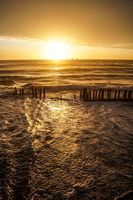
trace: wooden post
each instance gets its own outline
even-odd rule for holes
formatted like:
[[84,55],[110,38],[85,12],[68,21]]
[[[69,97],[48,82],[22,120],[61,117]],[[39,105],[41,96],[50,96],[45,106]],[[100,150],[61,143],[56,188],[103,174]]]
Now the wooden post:
[[84,100],[87,100],[88,98],[87,92],[86,91]]
[[128,95],[128,99],[131,99],[132,97],[132,92],[133,91],[129,90]]
[[118,98],[120,98],[120,89],[118,92]]
[[97,98],[97,93],[98,91],[96,89],[95,98]]
[[123,94],[123,98],[126,99],[127,91],[128,90],[124,90]]
[[111,100],[111,94],[112,90],[109,90],[109,97]]
[[100,88],[98,97],[100,100],[101,96],[101,93],[102,89]]
[[125,98],[127,98],[128,91],[126,89],[125,94]]
[[102,99],[104,99],[104,89],[102,89]]
[[125,91],[123,91],[123,99],[125,95]]
[[130,89],[128,92],[128,99],[130,99]]
[[15,86],[15,94],[17,94],[17,88]]
[[102,88],[100,89],[99,98],[102,99]]
[[116,99],[117,94],[117,90],[115,90],[115,93],[114,98]]
[[34,90],[32,87],[32,91],[33,99],[35,97]]
[[90,91],[90,100],[91,98],[91,89]]
[[88,91],[87,94],[87,98],[89,101],[90,97],[90,93],[89,92],[91,91]]
[[107,91],[107,98],[109,98],[109,88]]
[[88,91],[86,95],[87,97],[87,101],[88,99]]
[[83,99],[85,100],[87,97],[87,88],[83,88]]
[[132,98],[132,90],[131,92],[131,100]]
[[80,92],[80,99],[82,99],[82,89]]
[[74,95],[74,99],[76,99],[76,95]]
[[88,100],[91,100],[91,90],[89,90],[88,95]]
[[41,87],[40,89],[40,100],[41,98]]
[[95,97],[95,90],[93,90],[93,100]]
[[22,95],[24,95],[24,89],[22,89]]
[[37,99],[37,91],[35,87],[35,96]]
[[111,89],[109,89],[109,98],[111,98]]
[[111,98],[111,89],[109,89],[109,98]]
[[98,91],[98,98],[100,98],[100,88]]
[[43,90],[43,98],[45,98],[45,87]]
[[20,88],[20,93],[18,94],[21,94],[21,90]]

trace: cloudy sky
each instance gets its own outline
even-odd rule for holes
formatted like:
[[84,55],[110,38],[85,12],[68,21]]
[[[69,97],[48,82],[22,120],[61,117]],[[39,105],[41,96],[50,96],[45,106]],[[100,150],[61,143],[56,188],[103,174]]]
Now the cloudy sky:
[[45,56],[46,50],[46,45],[51,41],[64,41],[68,46],[69,53],[68,58],[98,58],[127,59],[133,59],[133,0],[0,0],[0,59],[43,58],[48,58]]

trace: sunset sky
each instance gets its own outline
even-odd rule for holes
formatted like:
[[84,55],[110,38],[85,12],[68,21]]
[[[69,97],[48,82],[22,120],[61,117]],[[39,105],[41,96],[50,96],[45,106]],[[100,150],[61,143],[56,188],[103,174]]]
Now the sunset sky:
[[0,0],[0,59],[45,59],[52,58],[52,55],[48,54],[49,46],[54,43],[59,43],[64,45],[66,53],[60,58],[99,59],[133,59],[133,0]]

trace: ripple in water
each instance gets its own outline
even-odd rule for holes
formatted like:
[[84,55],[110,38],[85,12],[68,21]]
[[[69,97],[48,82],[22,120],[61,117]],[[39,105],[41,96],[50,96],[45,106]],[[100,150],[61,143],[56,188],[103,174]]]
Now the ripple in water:
[[0,150],[1,160],[1,185],[0,189],[1,193],[1,199],[70,199],[68,200],[77,199],[113,199],[132,189],[133,177],[132,171],[133,155],[133,136],[132,132],[133,128],[132,121],[133,107],[132,103],[85,102],[70,100],[44,99],[46,100],[31,99],[27,97],[21,98],[11,97],[0,99],[1,109],[1,118],[0,122],[1,136]]

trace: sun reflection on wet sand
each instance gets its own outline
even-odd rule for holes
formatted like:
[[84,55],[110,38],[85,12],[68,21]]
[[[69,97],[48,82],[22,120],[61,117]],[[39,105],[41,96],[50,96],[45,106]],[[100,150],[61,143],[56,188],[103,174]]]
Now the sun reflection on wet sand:
[[[26,117],[29,124],[28,131],[31,135],[32,140],[31,144],[35,155],[35,160],[33,165],[31,182],[32,188],[31,194],[34,193],[35,197],[39,199],[41,194],[46,197],[48,197],[49,193],[54,196],[54,194],[62,197],[59,199],[67,199],[78,198],[79,194],[82,199],[92,198],[93,199],[100,194],[100,195],[108,197],[109,194],[105,193],[103,194],[103,185],[107,191],[111,187],[112,192],[117,187],[121,187],[121,177],[125,177],[125,170],[130,174],[132,158],[128,157],[126,144],[130,147],[131,143],[130,140],[121,131],[121,126],[118,122],[122,121],[121,115],[125,115],[123,107],[117,105],[117,104],[81,102],[82,101],[51,99],[45,99],[44,101],[37,99],[32,99],[26,98],[24,103]],[[128,120],[123,130],[126,130],[126,125],[128,134],[131,129],[132,125]],[[125,178],[124,181],[130,183],[130,178]],[[122,159],[126,159],[129,165],[129,168],[127,165]],[[123,168],[118,166],[117,162],[122,163]],[[120,183],[118,186],[118,178]],[[123,158],[120,157],[122,153]]]
[[32,105],[32,107],[30,107],[31,101],[30,102],[29,98],[27,102],[25,102],[26,112],[27,119],[29,123],[29,126],[28,131],[32,133],[33,141],[33,147],[35,151],[39,150],[41,148],[46,144],[51,146],[62,152],[71,153],[75,151],[77,146],[75,142],[75,137],[73,137],[74,121],[74,120],[71,115],[69,117],[69,113],[71,113],[71,106],[65,101],[62,102],[61,100],[55,101],[51,100],[47,101],[42,101],[38,102],[37,100],[33,100]]

